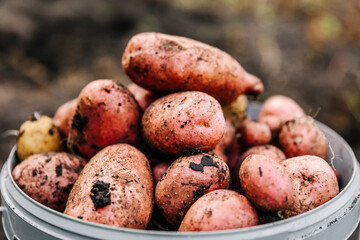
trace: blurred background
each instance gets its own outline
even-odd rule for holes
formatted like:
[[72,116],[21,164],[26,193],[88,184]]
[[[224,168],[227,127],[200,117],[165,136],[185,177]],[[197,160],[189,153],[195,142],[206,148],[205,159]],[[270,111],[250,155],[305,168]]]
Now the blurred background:
[[306,112],[335,130],[350,144],[360,160],[360,0],[301,0],[297,1],[279,0],[266,1],[262,0],[134,0],[130,1],[108,0],[97,1],[63,0],[46,1],[42,0],[1,0],[0,5],[0,164],[2,166],[15,142],[15,136],[6,136],[7,130],[16,129],[35,111],[52,116],[60,104],[77,96],[81,88],[89,82],[98,78],[110,78],[125,83],[130,82],[121,67],[121,56],[128,40],[136,33],[147,31],[155,31],[193,38],[217,47],[229,53],[249,72],[258,76],[264,81],[265,91],[257,100],[262,101],[273,94],[282,94],[292,97],[304,108]]

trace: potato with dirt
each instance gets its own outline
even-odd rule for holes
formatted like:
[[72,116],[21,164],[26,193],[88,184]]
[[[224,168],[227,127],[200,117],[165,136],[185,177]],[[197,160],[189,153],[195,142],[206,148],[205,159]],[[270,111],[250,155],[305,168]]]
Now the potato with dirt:
[[219,143],[223,136],[225,131],[225,121],[221,106],[217,100],[206,93],[195,91],[188,91],[186,92],[173,93],[158,99],[147,108],[142,118],[142,135],[147,144],[152,148],[160,151],[165,154],[172,155],[177,155],[184,151],[194,149],[199,149],[204,151],[213,149]]
[[155,193],[155,200],[158,207],[165,218],[169,223],[175,226],[179,226],[187,211],[196,200],[207,193],[217,189],[225,189],[229,187],[229,179],[230,181],[229,169],[226,163],[221,159],[215,155],[211,155],[194,150],[195,151],[186,152],[184,156],[179,158],[172,163],[156,186]]
[[165,94],[174,92],[185,91],[202,91],[216,98],[223,106],[232,103],[240,94],[246,93],[258,96],[263,90],[263,84],[258,78],[246,72],[237,61],[228,54],[216,48],[195,40],[183,37],[151,32],[137,34],[132,37],[128,43],[122,57],[122,65],[124,70],[131,80],[140,86],[151,91]]
[[288,218],[308,211],[321,205],[335,197],[339,192],[339,188],[337,178],[335,173],[331,166],[323,159],[317,156],[309,155],[305,155],[287,159],[281,162],[281,165],[285,168],[291,179],[294,192],[294,202],[290,207],[283,212],[284,217]]
[[71,124],[71,122],[76,112],[77,104],[77,98],[71,100],[66,102],[59,107],[55,113],[53,119],[54,123],[60,130],[64,138],[67,139],[70,130]]
[[145,229],[151,217],[153,206],[153,180],[150,165],[145,155],[134,147],[128,144],[115,144],[107,147],[98,152],[89,162],[82,171],[71,192],[64,213],[68,215],[88,221],[120,227],[124,227],[138,229]]
[[42,153],[34,154],[18,164],[14,169],[12,173],[12,177],[21,190],[34,200],[48,207],[57,211],[63,212],[70,192],[81,171],[86,163],[85,159],[78,156],[63,152],[50,152],[46,153]]
[[179,232],[194,231],[213,231],[242,228],[254,226],[258,224],[258,216],[255,209],[246,197],[234,191],[222,189],[210,192],[198,199],[191,207],[186,214],[178,230]]
[[59,129],[55,125],[53,119],[47,116],[36,113],[30,116],[30,119],[24,122],[20,127],[16,141],[17,155],[20,161],[24,160],[28,157],[34,154],[45,152],[54,152],[62,150],[61,139],[61,135]]
[[326,159],[328,155],[329,143],[323,132],[321,130],[315,123],[314,119],[309,116],[305,116],[289,121],[285,122],[281,127],[278,137],[278,145],[284,152],[288,157],[292,157],[304,155],[315,155],[320,157]]
[[242,188],[247,198],[260,210],[265,211],[273,212],[287,209],[294,201],[294,193],[292,183],[289,175],[281,164],[275,160],[264,155],[256,154],[252,154],[245,158],[245,159],[241,165],[239,172],[239,176]]
[[89,159],[96,153],[103,148],[110,145],[118,143],[127,143],[134,145],[139,144],[140,134],[140,128],[139,123],[141,115],[139,106],[130,91],[124,86],[109,79],[101,79],[90,82],[82,89],[78,97],[77,109],[72,121],[71,127],[68,140],[68,145],[71,150]]

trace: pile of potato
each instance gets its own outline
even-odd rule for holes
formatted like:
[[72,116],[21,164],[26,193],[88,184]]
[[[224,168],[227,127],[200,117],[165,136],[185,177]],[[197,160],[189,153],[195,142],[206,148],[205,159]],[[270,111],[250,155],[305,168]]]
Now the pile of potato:
[[338,194],[339,188],[336,172],[326,161],[329,149],[328,140],[314,122],[295,101],[288,97],[280,95],[270,97],[263,104],[257,119],[252,119],[246,114],[247,102],[246,94],[259,95],[263,90],[263,85],[258,78],[246,72],[235,59],[221,50],[191,39],[158,33],[143,33],[134,36],[129,42],[123,54],[122,65],[124,70],[134,83],[126,87],[109,79],[100,79],[91,82],[83,88],[78,97],[60,106],[53,118],[42,116],[33,116],[21,126],[17,141],[17,154],[20,161],[13,171],[13,179],[23,191],[37,201],[53,209],[83,220],[127,228],[190,231],[210,231],[248,227],[294,216],[310,210],[328,201]]

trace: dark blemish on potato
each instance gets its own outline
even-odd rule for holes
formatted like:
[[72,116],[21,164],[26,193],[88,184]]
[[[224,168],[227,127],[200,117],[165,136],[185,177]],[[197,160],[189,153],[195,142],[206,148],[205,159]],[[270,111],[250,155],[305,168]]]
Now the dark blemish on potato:
[[121,106],[123,105],[120,103],[118,103],[119,108]]
[[203,184],[201,184],[197,190],[193,191],[194,196],[192,197],[195,199],[197,199],[204,195],[205,191],[209,189],[212,185],[214,183],[211,183],[207,186]]
[[56,189],[59,190],[60,188],[59,184],[61,183],[57,182],[54,184],[56,185]]
[[164,40],[164,42],[162,44],[163,49],[166,51],[176,50],[179,51],[184,50],[184,47],[177,43],[177,42],[170,40],[171,41],[167,40]]
[[55,134],[54,133],[54,130],[53,129],[49,129],[48,133],[51,135]]
[[184,128],[184,125],[181,125],[180,128]]
[[80,219],[83,219],[83,216],[79,216],[76,218]]
[[35,168],[32,172],[32,175],[34,178],[37,174],[37,170]]
[[46,175],[42,178],[45,180],[49,179],[48,178],[48,176]]
[[115,83],[120,87],[125,88],[125,87],[122,83],[118,82]]
[[46,159],[45,162],[47,163],[51,161],[53,159],[50,157]]
[[194,155],[200,154],[203,152],[199,149],[192,149],[190,150],[185,150],[179,155],[182,157],[186,157]]
[[106,183],[102,181],[98,180],[92,187],[90,195],[90,197],[94,205],[94,209],[95,211],[99,208],[106,207],[104,206],[110,205],[111,201],[111,194],[109,191],[110,183]]
[[117,175],[111,177],[114,177],[112,178],[118,179],[120,177]]
[[208,155],[204,155],[201,159],[201,163],[199,164],[197,164],[193,162],[190,163],[190,168],[195,171],[199,171],[203,172],[204,170],[203,171],[204,166],[213,166],[217,168],[219,168],[218,164],[212,160],[214,159],[212,158]]
[[45,185],[46,182],[45,181],[43,182],[40,183],[41,186]]
[[205,213],[208,218],[210,218],[212,215],[212,209],[208,209],[210,210],[206,211],[206,213]]
[[164,121],[164,125],[166,128],[167,125],[167,121]]
[[80,131],[82,131],[87,124],[88,123],[88,119],[86,115],[84,114],[82,117],[81,114],[77,111],[76,111],[73,118],[72,122],[71,127]]
[[262,176],[262,171],[260,166],[259,168],[259,174],[261,178]]
[[103,105],[105,106],[106,105],[105,102],[100,102],[99,104],[98,102],[98,107],[99,107]]
[[58,164],[60,165],[57,165],[55,170],[56,172],[56,176],[58,177],[62,175],[62,164]]
[[62,187],[62,191],[65,193],[70,193],[71,189],[73,188],[73,184],[69,184],[65,187]]
[[108,93],[110,93],[110,89],[109,89],[106,87],[101,87],[101,90],[103,90]]
[[308,176],[302,173],[301,172],[302,178],[303,180],[311,183],[314,182],[315,178],[314,176]]
[[101,147],[95,144],[91,144],[90,147],[95,150],[100,151],[101,149]]
[[170,106],[172,105],[167,105],[168,108],[172,107]]

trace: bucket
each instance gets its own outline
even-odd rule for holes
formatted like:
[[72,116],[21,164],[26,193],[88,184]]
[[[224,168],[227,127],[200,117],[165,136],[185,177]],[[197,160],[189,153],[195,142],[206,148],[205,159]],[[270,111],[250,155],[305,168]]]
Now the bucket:
[[[340,173],[343,186],[341,191],[335,198],[316,208],[303,214],[280,221],[247,228],[212,232],[185,232],[180,233],[172,231],[138,230],[115,227],[83,221],[79,219],[62,214],[38,203],[22,192],[11,177],[12,170],[17,163],[16,149],[13,148],[7,161],[4,165],[0,174],[2,206],[1,205],[3,228],[8,239],[31,240],[48,239],[112,239],[143,239],[147,240],[164,239],[199,239],[203,240],[220,239],[232,240],[245,239],[270,239],[274,240],[287,239],[331,239],[338,240],[350,238],[358,226],[360,217],[360,174],[359,165],[353,152],[347,143],[335,132],[323,124],[316,122],[329,140],[335,156],[334,163],[335,167]],[[256,118],[261,105],[253,102],[249,104],[248,111],[251,117]]]

